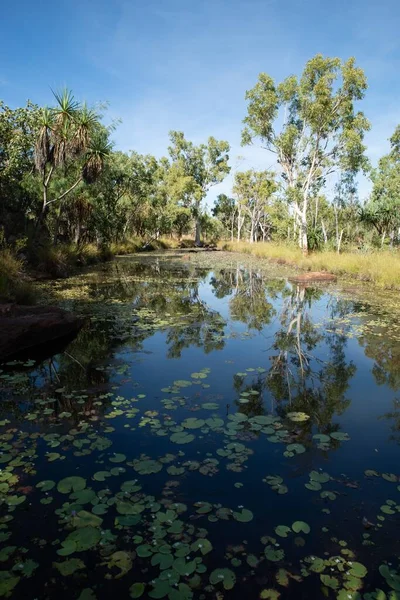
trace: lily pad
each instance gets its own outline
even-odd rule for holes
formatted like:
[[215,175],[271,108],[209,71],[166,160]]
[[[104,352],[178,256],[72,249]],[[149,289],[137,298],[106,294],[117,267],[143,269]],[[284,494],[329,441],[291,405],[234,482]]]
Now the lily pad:
[[64,494],[68,494],[72,492],[77,492],[83,490],[86,486],[86,480],[79,476],[71,476],[63,479],[57,484],[57,490]]
[[214,585],[222,584],[225,590],[229,590],[233,588],[236,582],[236,576],[234,572],[226,568],[220,569],[215,569],[210,575],[209,579],[211,584]]
[[170,439],[173,443],[180,444],[186,444],[191,442],[195,439],[195,435],[185,432],[178,432],[171,435]]
[[310,526],[305,522],[301,521],[297,521],[292,524],[292,528],[295,533],[299,533],[302,532],[306,534],[308,534],[310,531]]

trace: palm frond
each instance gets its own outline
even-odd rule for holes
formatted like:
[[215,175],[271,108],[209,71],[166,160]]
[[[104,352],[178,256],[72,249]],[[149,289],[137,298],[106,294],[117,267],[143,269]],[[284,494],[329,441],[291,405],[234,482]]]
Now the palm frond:
[[58,106],[55,109],[57,127],[61,128],[67,123],[73,121],[76,114],[80,107],[79,102],[75,100],[72,91],[65,88],[60,92],[56,92],[52,90],[52,92],[56,100]]
[[79,154],[89,146],[90,140],[99,122],[99,116],[94,109],[89,108],[86,103],[83,103],[81,109],[77,112],[75,120],[75,130],[73,143],[75,154]]
[[85,163],[82,171],[82,175],[85,182],[89,184],[94,182],[100,175],[103,169],[105,161],[112,150],[112,144],[108,139],[106,133],[102,131],[94,136],[89,145],[87,150]]

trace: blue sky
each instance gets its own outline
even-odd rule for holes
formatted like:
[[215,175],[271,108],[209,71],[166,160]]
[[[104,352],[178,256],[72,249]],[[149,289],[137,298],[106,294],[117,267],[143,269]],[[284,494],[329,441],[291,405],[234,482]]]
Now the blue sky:
[[[306,61],[317,53],[344,58],[354,55],[368,76],[369,90],[361,106],[373,125],[367,139],[371,161],[375,162],[390,147],[387,140],[400,120],[400,4],[399,0],[340,0],[334,3],[323,0],[195,0],[68,0],[19,0],[4,3],[0,25],[0,97],[11,106],[23,105],[28,98],[37,103],[52,103],[50,88],[70,87],[78,98],[89,102],[106,101],[110,103],[107,119],[119,117],[123,120],[115,133],[116,148],[160,155],[166,154],[169,129],[183,130],[189,139],[200,143],[210,135],[230,141],[233,168],[267,168],[271,166],[269,157],[261,148],[240,148],[241,122],[246,112],[245,91],[255,84],[259,72],[265,71],[279,80],[290,74],[300,73]],[[211,199],[221,191],[229,192],[231,183],[229,179],[211,193]],[[360,196],[364,198],[368,191],[368,181],[360,180]]]

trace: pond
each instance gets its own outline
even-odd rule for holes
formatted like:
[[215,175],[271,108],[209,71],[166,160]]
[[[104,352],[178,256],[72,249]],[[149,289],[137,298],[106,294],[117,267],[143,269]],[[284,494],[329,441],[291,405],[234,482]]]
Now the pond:
[[42,359],[34,357],[0,366],[0,596],[15,598],[102,600],[113,594],[121,598],[166,598],[170,600],[263,598],[275,600],[319,598],[396,600],[400,598],[399,537],[400,505],[400,329],[395,297],[378,297],[374,291],[346,286],[300,287],[288,282],[289,270],[233,255],[169,253],[119,259],[70,279],[41,285],[42,296],[89,318],[78,337],[58,354]]

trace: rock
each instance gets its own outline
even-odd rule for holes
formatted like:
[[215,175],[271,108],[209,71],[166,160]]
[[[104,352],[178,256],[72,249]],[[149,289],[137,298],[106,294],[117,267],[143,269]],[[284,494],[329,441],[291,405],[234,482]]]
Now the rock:
[[337,277],[333,273],[325,272],[321,272],[306,272],[295,276],[289,277],[289,281],[296,283],[303,283],[303,284],[311,282],[328,281],[336,281]]
[[7,304],[1,304],[0,309],[0,362],[31,350],[41,348],[67,338],[73,338],[83,326],[84,320],[58,307],[50,306],[27,306]]

